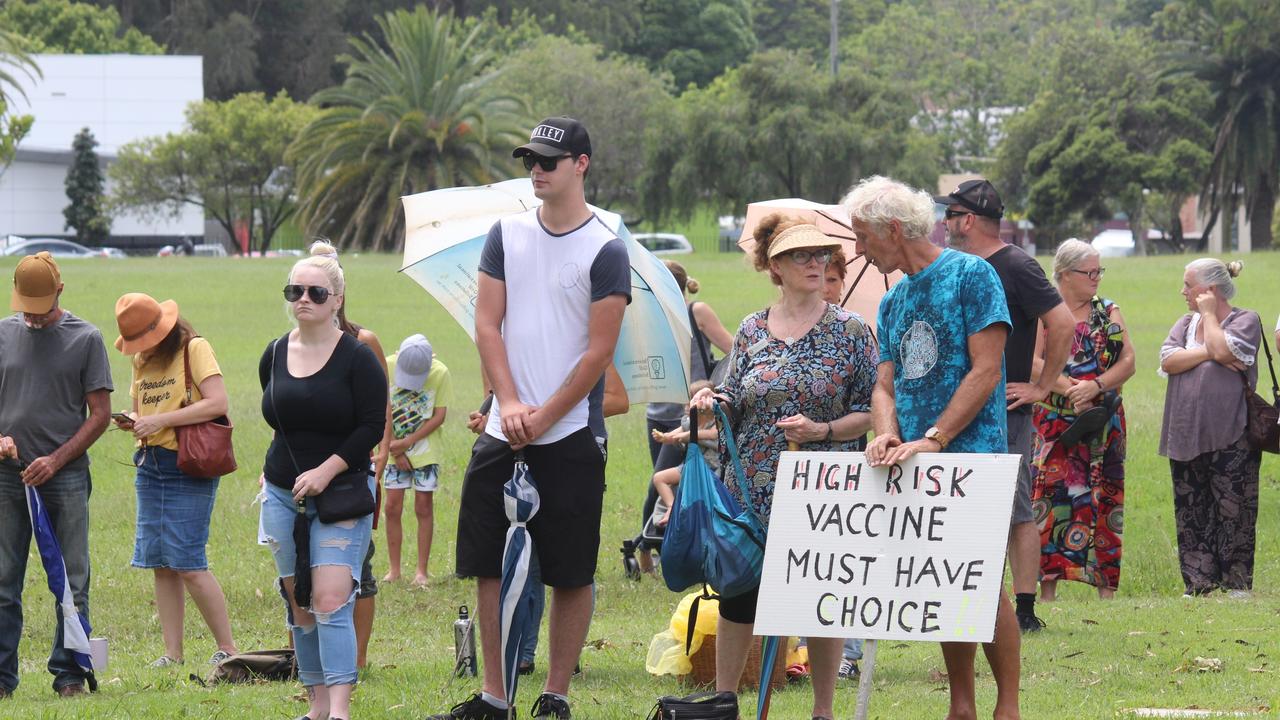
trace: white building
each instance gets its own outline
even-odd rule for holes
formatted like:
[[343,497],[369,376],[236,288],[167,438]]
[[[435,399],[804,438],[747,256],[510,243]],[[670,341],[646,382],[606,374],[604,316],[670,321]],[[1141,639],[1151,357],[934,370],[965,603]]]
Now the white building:
[[[13,164],[0,175],[0,238],[13,234],[28,237],[70,237],[62,212],[68,203],[64,181],[71,162],[74,136],[87,126],[99,144],[96,150],[104,164],[110,164],[123,144],[146,137],[182,131],[187,104],[203,99],[201,56],[87,55],[35,55],[34,59],[44,76],[30,79],[16,72],[27,97],[14,92],[12,112],[34,116],[33,128],[18,146]],[[173,243],[185,237],[197,240],[204,235],[203,210],[188,204],[177,217],[145,220],[127,214],[113,217],[111,245],[124,248],[153,247]]]

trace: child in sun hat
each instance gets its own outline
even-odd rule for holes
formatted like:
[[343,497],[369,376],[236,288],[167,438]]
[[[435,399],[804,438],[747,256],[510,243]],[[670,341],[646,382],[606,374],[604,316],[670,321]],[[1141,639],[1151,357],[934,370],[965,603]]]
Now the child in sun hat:
[[397,353],[387,358],[388,369],[392,377],[390,392],[392,439],[389,446],[392,461],[387,464],[383,479],[386,501],[384,505],[390,568],[384,580],[393,581],[400,577],[401,544],[403,532],[401,519],[405,490],[414,489],[414,511],[418,521],[418,555],[414,584],[426,584],[433,531],[433,494],[437,487],[441,454],[433,436],[443,423],[451,400],[451,382],[448,368],[433,353],[431,343],[422,334],[414,334],[403,340]]

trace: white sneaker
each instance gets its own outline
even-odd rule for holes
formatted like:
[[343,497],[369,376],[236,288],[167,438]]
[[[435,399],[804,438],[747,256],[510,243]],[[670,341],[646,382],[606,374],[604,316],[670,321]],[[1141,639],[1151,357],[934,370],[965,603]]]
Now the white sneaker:
[[1252,595],[1251,591],[1240,589],[1234,589],[1229,591],[1228,592],[1228,598],[1235,600],[1244,600],[1251,599]]
[[150,662],[150,667],[159,669],[183,664],[183,660],[177,660],[167,655],[163,655],[151,663]]

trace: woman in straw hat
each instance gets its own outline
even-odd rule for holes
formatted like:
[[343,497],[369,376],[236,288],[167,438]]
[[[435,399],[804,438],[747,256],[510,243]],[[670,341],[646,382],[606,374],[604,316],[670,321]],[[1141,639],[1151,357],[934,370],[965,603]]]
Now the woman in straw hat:
[[[792,442],[809,451],[859,451],[871,426],[870,399],[876,379],[878,349],[862,317],[824,300],[824,273],[839,241],[826,236],[818,227],[774,214],[755,227],[754,266],[766,272],[781,296],[769,307],[745,318],[737,333],[726,380],[718,388],[699,390],[690,403],[705,410],[717,400],[728,407],[750,496],[742,497],[737,483],[725,478],[729,491],[743,507],[750,508],[767,526],[772,505],[774,480],[780,454]],[[716,651],[716,690],[737,692],[752,637],[758,587],[746,593],[720,599]],[[809,638],[809,649],[814,697],[812,717],[824,720],[833,718],[834,689],[841,660],[841,639]],[[726,457],[721,467],[733,467]]]
[[[237,652],[230,626],[223,590],[209,569],[205,551],[219,479],[191,477],[177,468],[178,441],[173,428],[205,422],[228,414],[228,399],[219,367],[208,340],[197,336],[172,299],[160,302],[143,293],[127,293],[117,300],[115,312],[120,335],[114,347],[132,357],[131,412],[115,418],[116,426],[134,433],[138,447],[135,454],[137,503],[137,523],[132,566],[153,569],[156,605],[166,652],[151,665],[160,668],[183,663],[184,589],[192,596],[218,647],[209,662],[216,663]],[[191,369],[191,397],[187,400],[184,354]]]

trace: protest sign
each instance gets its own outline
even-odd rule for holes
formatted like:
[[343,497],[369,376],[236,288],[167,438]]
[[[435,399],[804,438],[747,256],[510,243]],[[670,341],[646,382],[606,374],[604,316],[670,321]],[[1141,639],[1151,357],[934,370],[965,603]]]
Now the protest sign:
[[784,452],[779,461],[755,625],[756,634],[936,641],[988,642],[992,640],[1019,460],[1017,455],[940,453],[916,455],[900,465],[873,468],[862,453]]

